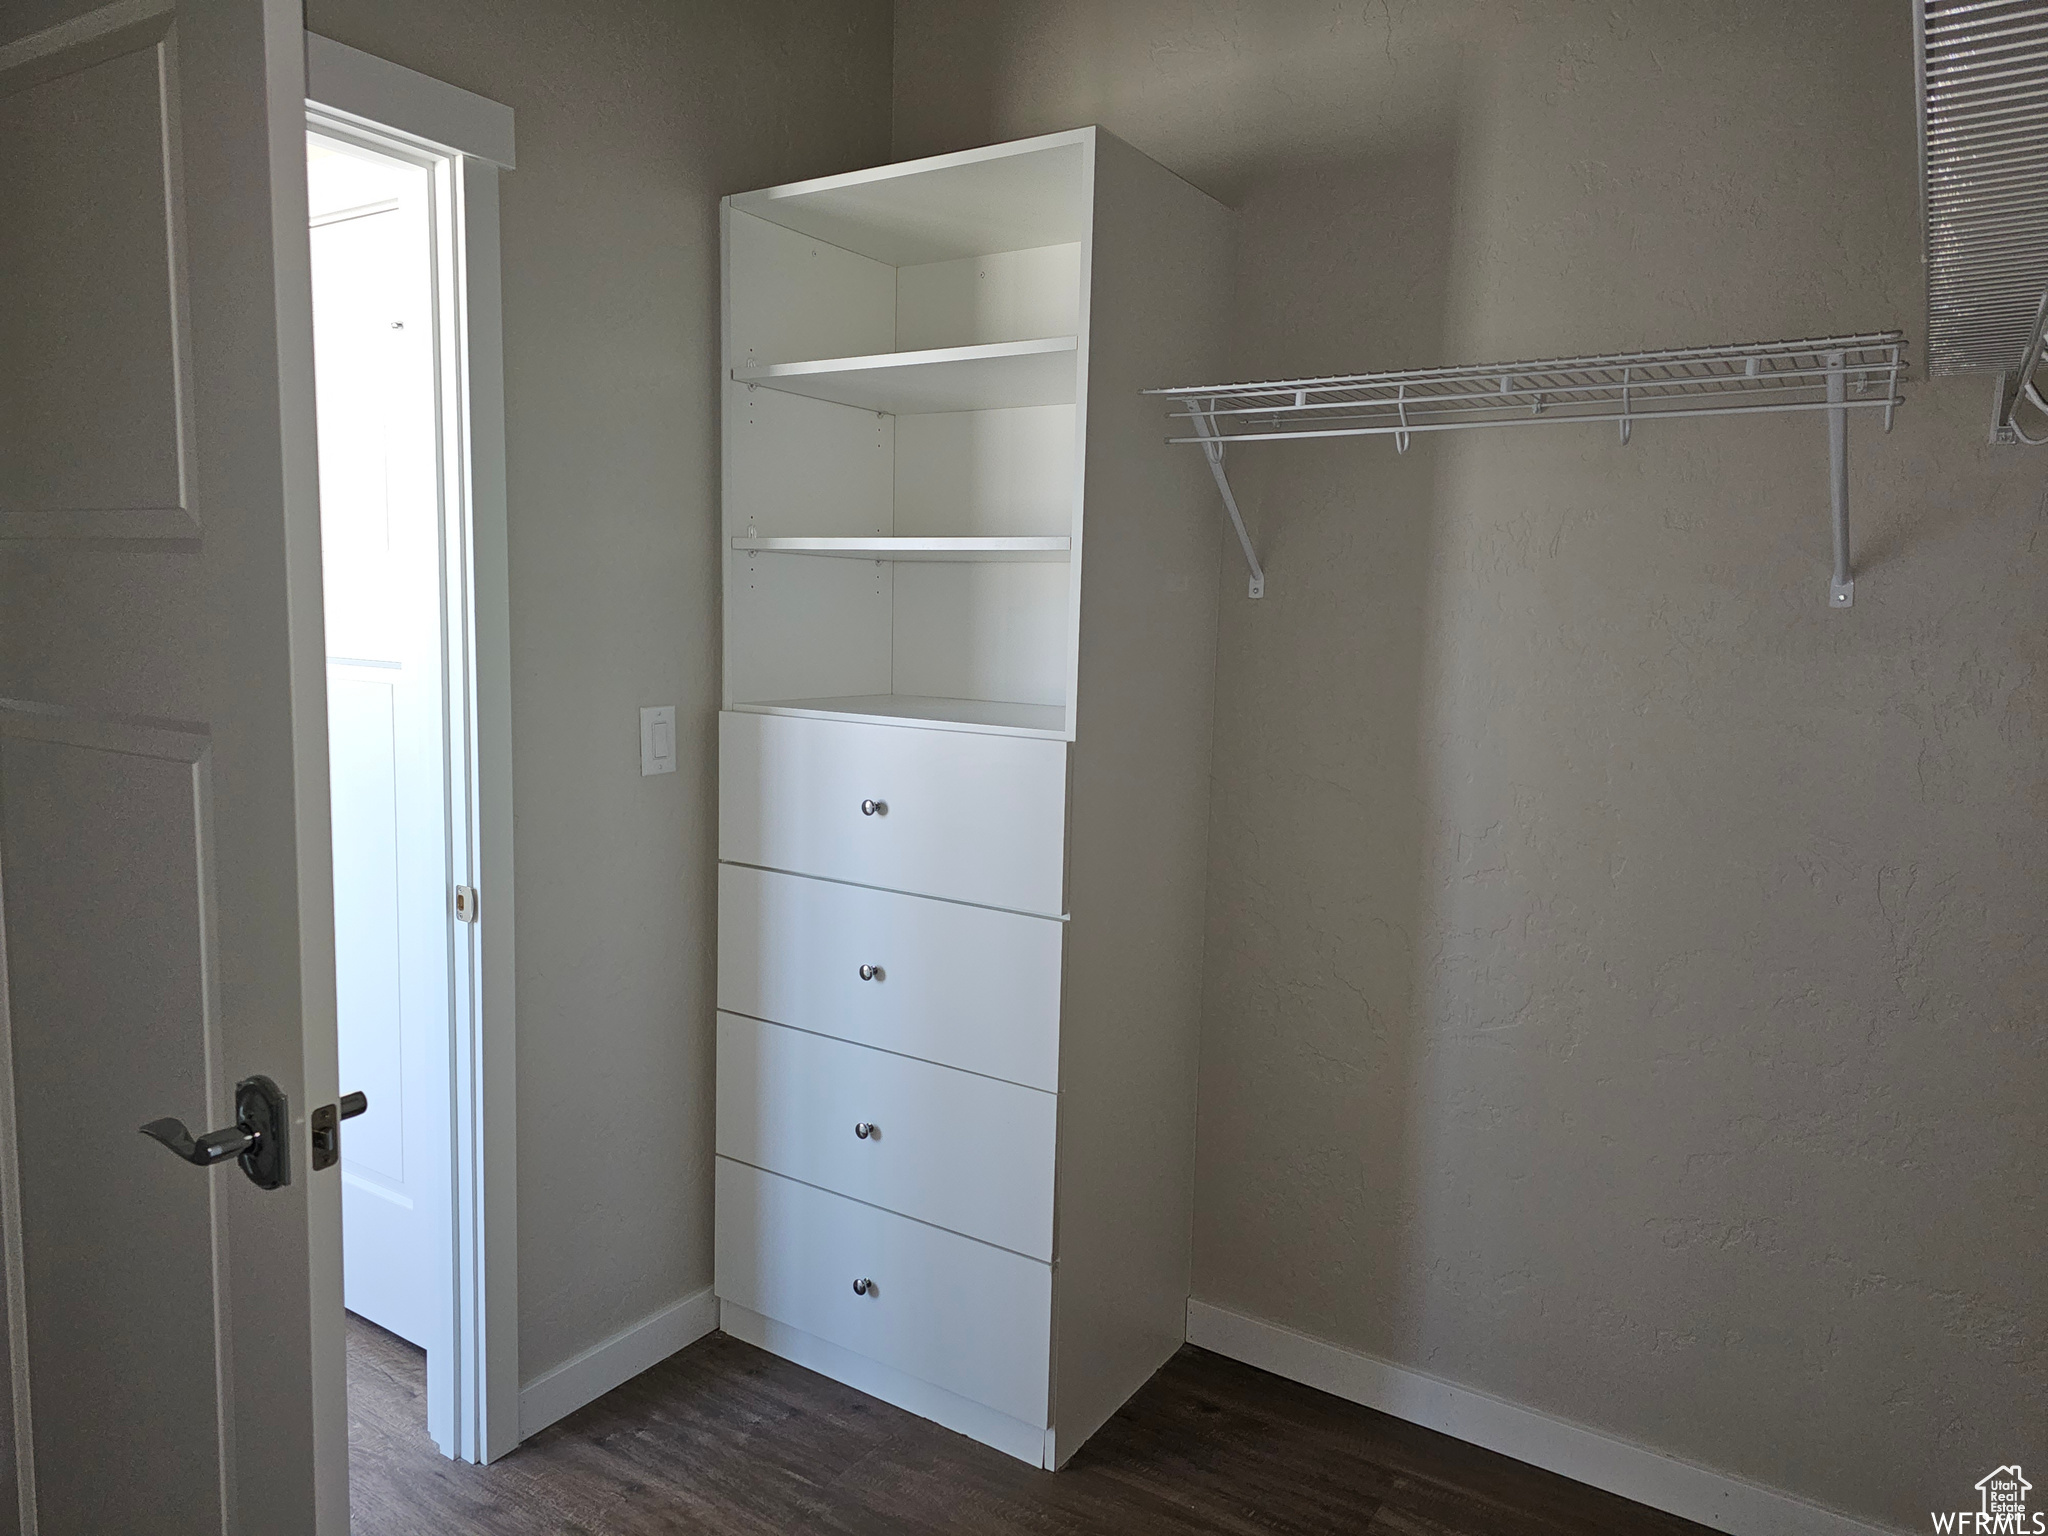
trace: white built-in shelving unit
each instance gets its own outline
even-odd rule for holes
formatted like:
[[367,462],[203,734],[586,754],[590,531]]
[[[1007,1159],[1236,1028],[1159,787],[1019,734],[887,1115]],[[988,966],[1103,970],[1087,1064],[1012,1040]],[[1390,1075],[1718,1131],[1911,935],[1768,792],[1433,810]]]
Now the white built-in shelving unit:
[[725,1329],[1029,1460],[1059,1466],[1184,1338],[1218,541],[1200,465],[1162,442],[1141,385],[1215,368],[1230,279],[1231,214],[1108,134],[1088,129],[730,197],[724,212],[724,707],[721,719],[717,1283]]
[[727,705],[736,710],[941,721],[1071,738],[1088,348],[1084,252],[1090,230],[1088,143],[1070,138],[925,174],[866,173],[732,197],[727,209],[726,388]]

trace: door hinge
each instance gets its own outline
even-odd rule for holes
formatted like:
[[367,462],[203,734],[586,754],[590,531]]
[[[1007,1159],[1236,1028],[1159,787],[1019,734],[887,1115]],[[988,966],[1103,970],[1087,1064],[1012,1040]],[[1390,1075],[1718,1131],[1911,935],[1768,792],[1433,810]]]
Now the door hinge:
[[473,886],[459,885],[454,888],[454,908],[457,921],[474,924],[477,920],[478,902],[478,893]]

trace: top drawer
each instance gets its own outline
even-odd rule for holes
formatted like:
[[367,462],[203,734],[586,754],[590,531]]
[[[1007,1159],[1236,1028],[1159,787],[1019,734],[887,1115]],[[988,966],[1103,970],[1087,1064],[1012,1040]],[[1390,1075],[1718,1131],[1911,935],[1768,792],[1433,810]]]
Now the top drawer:
[[721,716],[720,858],[731,861],[1025,912],[1059,916],[1064,910],[1066,747],[1064,742],[725,711]]

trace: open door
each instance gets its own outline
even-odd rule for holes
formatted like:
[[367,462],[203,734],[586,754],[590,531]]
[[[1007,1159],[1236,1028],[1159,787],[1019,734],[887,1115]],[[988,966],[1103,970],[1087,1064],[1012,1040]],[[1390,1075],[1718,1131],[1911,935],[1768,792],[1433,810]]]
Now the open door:
[[336,1102],[330,854],[305,181],[303,20],[295,0],[120,0],[21,36],[8,15],[65,16],[60,3],[0,9],[0,838],[0,1182],[21,1529],[55,1532],[345,1532],[348,1514],[338,1175],[325,1126]]

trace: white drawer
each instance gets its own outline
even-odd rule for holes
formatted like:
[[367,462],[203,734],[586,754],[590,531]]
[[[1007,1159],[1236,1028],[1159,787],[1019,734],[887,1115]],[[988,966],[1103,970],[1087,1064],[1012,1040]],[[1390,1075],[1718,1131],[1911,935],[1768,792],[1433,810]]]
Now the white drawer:
[[728,864],[719,869],[717,996],[720,1008],[1052,1091],[1056,1090],[1063,922]]
[[1047,1261],[1051,1259],[1057,1098],[1052,1094],[729,1014],[720,1014],[718,1034],[716,1148],[720,1154]]
[[[716,1161],[716,1291],[718,1296],[1036,1426],[1048,1423],[1051,1266],[720,1157]],[[853,1290],[856,1279],[872,1282],[864,1295]]]
[[721,714],[720,857],[724,860],[1026,912],[1060,915],[1064,910],[1066,747],[1062,741],[728,712]]

